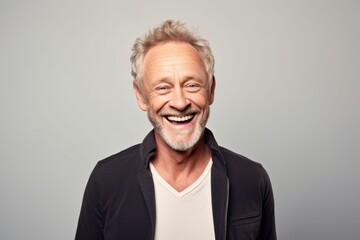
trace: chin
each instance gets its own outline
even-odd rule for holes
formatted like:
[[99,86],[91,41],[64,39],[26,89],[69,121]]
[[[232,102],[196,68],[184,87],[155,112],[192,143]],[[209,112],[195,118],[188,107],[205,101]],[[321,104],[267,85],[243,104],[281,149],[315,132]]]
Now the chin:
[[204,128],[200,127],[197,127],[193,133],[189,140],[185,141],[180,141],[172,140],[165,131],[162,130],[164,129],[158,129],[159,134],[166,144],[171,148],[176,151],[185,151],[190,149],[194,147],[199,141],[204,131]]

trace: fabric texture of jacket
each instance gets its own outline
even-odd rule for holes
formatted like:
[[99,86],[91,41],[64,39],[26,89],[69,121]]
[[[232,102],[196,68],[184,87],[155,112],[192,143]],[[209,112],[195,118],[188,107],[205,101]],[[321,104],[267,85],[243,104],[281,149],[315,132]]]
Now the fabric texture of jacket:
[[[91,174],[85,190],[75,240],[150,240],[154,239],[156,221],[155,197],[153,179],[149,167],[149,161],[155,152],[156,148],[153,130],[145,138],[143,142],[98,162]],[[263,167],[259,164],[231,151],[219,146],[210,130],[205,129],[205,143],[211,148],[213,164],[211,171],[211,177],[212,205],[215,235],[216,240],[276,240],[274,212],[274,203],[272,190],[269,178]]]

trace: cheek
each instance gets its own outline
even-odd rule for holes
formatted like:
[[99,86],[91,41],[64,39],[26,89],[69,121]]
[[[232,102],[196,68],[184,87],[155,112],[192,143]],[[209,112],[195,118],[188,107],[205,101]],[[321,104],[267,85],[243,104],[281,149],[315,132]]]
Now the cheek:
[[195,104],[200,107],[205,107],[203,106],[209,105],[210,97],[207,91],[204,90],[190,96],[189,97],[190,100]]
[[168,97],[164,96],[150,96],[149,99],[149,104],[148,104],[150,109],[148,110],[155,112],[155,113],[160,111],[166,104],[169,100],[168,101]]

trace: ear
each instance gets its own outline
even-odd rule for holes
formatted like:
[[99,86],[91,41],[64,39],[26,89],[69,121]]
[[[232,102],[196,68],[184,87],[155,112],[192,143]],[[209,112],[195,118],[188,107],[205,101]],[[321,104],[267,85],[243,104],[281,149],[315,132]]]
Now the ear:
[[133,83],[133,87],[135,95],[137,100],[138,106],[139,106],[141,110],[146,111],[148,110],[148,104],[147,106],[146,101],[142,93],[139,88],[138,84],[137,84],[134,79]]
[[214,102],[215,91],[216,83],[215,76],[213,76],[212,80],[212,84],[210,88],[210,101],[209,99],[210,105]]

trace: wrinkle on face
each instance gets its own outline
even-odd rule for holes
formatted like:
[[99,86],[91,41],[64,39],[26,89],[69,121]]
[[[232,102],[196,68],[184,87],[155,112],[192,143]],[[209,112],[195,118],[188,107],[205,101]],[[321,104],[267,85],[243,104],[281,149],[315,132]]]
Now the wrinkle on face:
[[[212,102],[212,97],[204,63],[196,49],[187,43],[173,42],[169,42],[153,47],[146,55],[143,62],[143,73],[141,95],[142,100],[146,106],[141,109],[148,111],[148,117],[155,129],[155,130],[170,147],[177,150],[184,150],[195,145],[199,140],[204,130],[210,111],[209,106]],[[183,116],[185,120],[179,119]],[[176,118],[169,118],[171,116]]]

